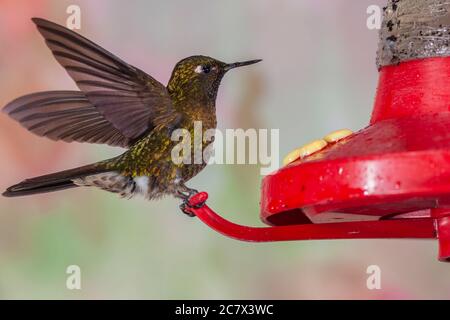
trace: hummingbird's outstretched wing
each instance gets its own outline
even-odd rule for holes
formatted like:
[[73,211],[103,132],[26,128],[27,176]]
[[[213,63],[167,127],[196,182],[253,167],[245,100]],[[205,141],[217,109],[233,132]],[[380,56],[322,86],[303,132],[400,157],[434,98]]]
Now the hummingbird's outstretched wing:
[[170,97],[165,86],[144,72],[128,64],[91,41],[64,27],[49,21],[38,18],[32,18],[33,22],[37,25],[39,31],[45,39],[47,45],[51,50],[55,58],[66,70],[82,91],[87,99],[107,121],[111,123],[128,141],[133,141],[154,128],[161,119],[166,119],[169,113],[174,111]]
[[130,143],[130,139],[125,136],[108,121],[86,97],[82,91],[49,91],[29,94],[16,99],[6,105],[3,111],[30,131],[40,136],[44,136],[53,140],[61,140],[67,142],[75,141],[80,142],[107,144],[113,146],[127,147]]

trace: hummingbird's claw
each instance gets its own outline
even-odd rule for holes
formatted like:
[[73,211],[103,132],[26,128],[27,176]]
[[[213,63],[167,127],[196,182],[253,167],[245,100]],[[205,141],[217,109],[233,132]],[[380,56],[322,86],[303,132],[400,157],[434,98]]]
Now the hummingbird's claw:
[[206,202],[207,198],[207,193],[203,192],[199,192],[193,189],[190,190],[196,192],[189,192],[189,195],[183,198],[183,202],[180,206],[181,211],[187,215],[191,217],[195,217],[195,212],[194,214],[193,209],[198,209],[204,206]]
[[184,202],[179,206],[181,210],[181,211],[189,217],[195,217],[195,214],[189,209],[191,208],[188,203]]

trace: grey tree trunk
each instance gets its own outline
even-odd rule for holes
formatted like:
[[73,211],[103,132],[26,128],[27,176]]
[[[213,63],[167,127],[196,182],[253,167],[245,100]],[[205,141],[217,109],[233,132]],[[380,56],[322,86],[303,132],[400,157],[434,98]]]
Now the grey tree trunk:
[[450,36],[450,0],[389,0],[388,4],[384,9],[384,13],[382,27],[380,31],[380,40],[377,55],[377,64],[378,68],[389,65],[397,64],[401,62],[421,58],[445,56],[450,56],[450,50],[449,46]]

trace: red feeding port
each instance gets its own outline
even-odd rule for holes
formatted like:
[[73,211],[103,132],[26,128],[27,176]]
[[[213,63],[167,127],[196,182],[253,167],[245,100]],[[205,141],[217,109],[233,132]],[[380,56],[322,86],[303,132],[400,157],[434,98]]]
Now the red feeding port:
[[[237,225],[223,219],[206,206],[190,210],[212,228],[228,236],[245,241],[271,241],[333,239],[388,238],[439,238],[439,260],[450,261],[450,57],[415,60],[382,68],[372,118],[369,126],[338,142],[308,157],[290,164],[264,179],[262,184],[261,219],[272,227],[256,228]],[[205,200],[207,196],[203,193],[198,196]]]

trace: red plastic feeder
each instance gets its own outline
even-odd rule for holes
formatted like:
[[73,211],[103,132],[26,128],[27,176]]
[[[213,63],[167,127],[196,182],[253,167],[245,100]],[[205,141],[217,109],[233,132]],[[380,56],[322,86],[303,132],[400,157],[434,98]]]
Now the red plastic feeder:
[[[393,238],[426,238],[439,240],[439,260],[450,261],[450,57],[408,61],[394,66],[386,66],[381,69],[378,90],[372,118],[369,126],[345,139],[333,144],[305,159],[296,161],[265,178],[262,185],[261,219],[271,227],[257,228],[237,225],[222,218],[206,206],[190,209],[195,215],[212,228],[225,235],[239,240],[259,242],[273,241],[330,239]],[[192,206],[208,198],[204,192],[191,199]]]

